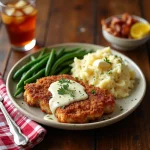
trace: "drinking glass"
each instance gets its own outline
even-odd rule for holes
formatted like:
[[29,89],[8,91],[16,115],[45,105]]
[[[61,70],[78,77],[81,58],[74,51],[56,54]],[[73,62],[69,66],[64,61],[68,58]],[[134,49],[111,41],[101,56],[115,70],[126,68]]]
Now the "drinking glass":
[[34,47],[36,43],[35,36],[36,20],[37,14],[37,10],[35,6],[35,4],[36,0],[15,0],[9,1],[3,0],[1,4],[0,2],[0,7],[2,20],[5,25],[12,48],[19,51],[25,51],[30,50]]

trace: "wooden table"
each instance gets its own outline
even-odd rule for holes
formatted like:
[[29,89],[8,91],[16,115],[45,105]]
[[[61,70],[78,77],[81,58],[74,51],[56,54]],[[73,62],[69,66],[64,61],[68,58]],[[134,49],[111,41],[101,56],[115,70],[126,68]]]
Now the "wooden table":
[[[36,33],[37,43],[37,47],[41,47],[59,43],[74,42],[93,43],[99,45],[107,46],[111,46],[103,37],[100,23],[101,19],[117,14],[121,14],[125,12],[141,16],[150,21],[150,11],[149,13],[150,1],[148,0],[123,0],[125,1],[117,0],[69,0],[37,0],[37,7],[39,11],[37,21],[37,28]],[[149,119],[150,111],[150,45],[150,41],[133,51],[129,52],[121,52],[130,58],[137,63],[143,72],[145,76],[147,83],[147,89],[146,94],[140,106],[130,115],[126,118],[119,122],[112,125],[106,127],[93,130],[81,131],[70,131],[62,130],[44,126],[48,132],[45,138],[39,145],[35,146],[34,150],[78,150],[150,150],[150,117]],[[1,22],[0,27],[0,71],[6,80],[9,71],[15,63],[19,60],[24,56],[32,52],[37,51],[37,48],[27,52],[21,52],[13,51],[10,46],[6,32],[3,24]]]

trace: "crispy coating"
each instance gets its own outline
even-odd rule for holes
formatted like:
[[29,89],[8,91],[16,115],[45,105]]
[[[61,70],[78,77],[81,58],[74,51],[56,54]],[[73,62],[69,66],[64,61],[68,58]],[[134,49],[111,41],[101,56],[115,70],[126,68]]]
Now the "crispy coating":
[[88,99],[76,102],[73,103],[68,105],[63,108],[61,107],[57,108],[55,114],[58,119],[59,122],[74,123],[83,123],[96,120],[101,118],[101,116],[105,113],[111,113],[113,112],[115,103],[114,98],[108,91],[83,83],[82,81],[75,78],[70,75],[58,75],[56,76],[44,77],[40,79],[35,83],[28,84],[25,86],[24,99],[27,103],[28,105],[33,106],[40,107],[43,112],[50,114],[51,112],[50,108],[49,107],[49,101],[52,95],[48,90],[50,84],[63,78],[69,79],[78,82],[85,87],[85,91],[88,95]]

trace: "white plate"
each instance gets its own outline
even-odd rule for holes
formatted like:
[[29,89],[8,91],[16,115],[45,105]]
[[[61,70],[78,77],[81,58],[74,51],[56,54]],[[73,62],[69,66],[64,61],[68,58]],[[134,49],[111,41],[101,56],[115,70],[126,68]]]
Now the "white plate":
[[[146,84],[144,76],[142,72],[138,66],[130,59],[122,54],[113,50],[112,51],[113,53],[117,55],[122,57],[124,60],[128,62],[130,67],[136,72],[136,84],[134,88],[130,94],[130,96],[121,100],[116,100],[116,105],[115,109],[113,113],[109,115],[104,115],[99,121],[91,123],[79,124],[77,124],[61,123],[53,120],[49,121],[44,120],[43,118],[45,114],[41,112],[40,108],[31,107],[26,104],[26,102],[24,102],[23,97],[19,98],[15,98],[14,99],[13,94],[15,90],[16,84],[17,83],[12,80],[13,73],[24,64],[29,61],[30,57],[30,55],[28,55],[17,62],[14,66],[10,71],[8,75],[6,85],[8,94],[11,99],[13,104],[24,114],[33,120],[42,124],[53,127],[57,128],[75,130],[84,130],[97,128],[106,126],[114,123],[117,122],[126,117],[134,111],[139,105],[140,104],[145,93],[146,88]],[[103,47],[101,46],[89,44],[75,43],[68,43],[64,44],[59,44],[48,47],[51,48],[59,49],[62,47],[69,48],[82,47],[88,49],[102,49]],[[34,55],[38,56],[39,50],[38,52],[34,54]],[[122,111],[120,108],[121,106],[123,109]]]

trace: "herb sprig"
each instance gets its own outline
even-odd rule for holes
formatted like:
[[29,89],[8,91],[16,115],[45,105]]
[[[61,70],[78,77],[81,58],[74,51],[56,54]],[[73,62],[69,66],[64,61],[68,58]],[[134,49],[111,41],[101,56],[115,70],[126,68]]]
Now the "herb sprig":
[[58,94],[61,95],[69,94],[71,97],[75,97],[74,94],[74,90],[70,90],[69,88],[69,84],[71,84],[70,80],[68,80],[63,78],[60,80],[59,81],[61,87],[58,89]]
[[91,93],[95,95],[96,93],[97,92],[93,89],[92,88]]
[[71,81],[64,78],[63,78],[57,82],[61,83],[59,84],[68,83],[68,84],[71,83]]
[[112,64],[108,58],[106,56],[103,60],[108,63],[111,64]]

